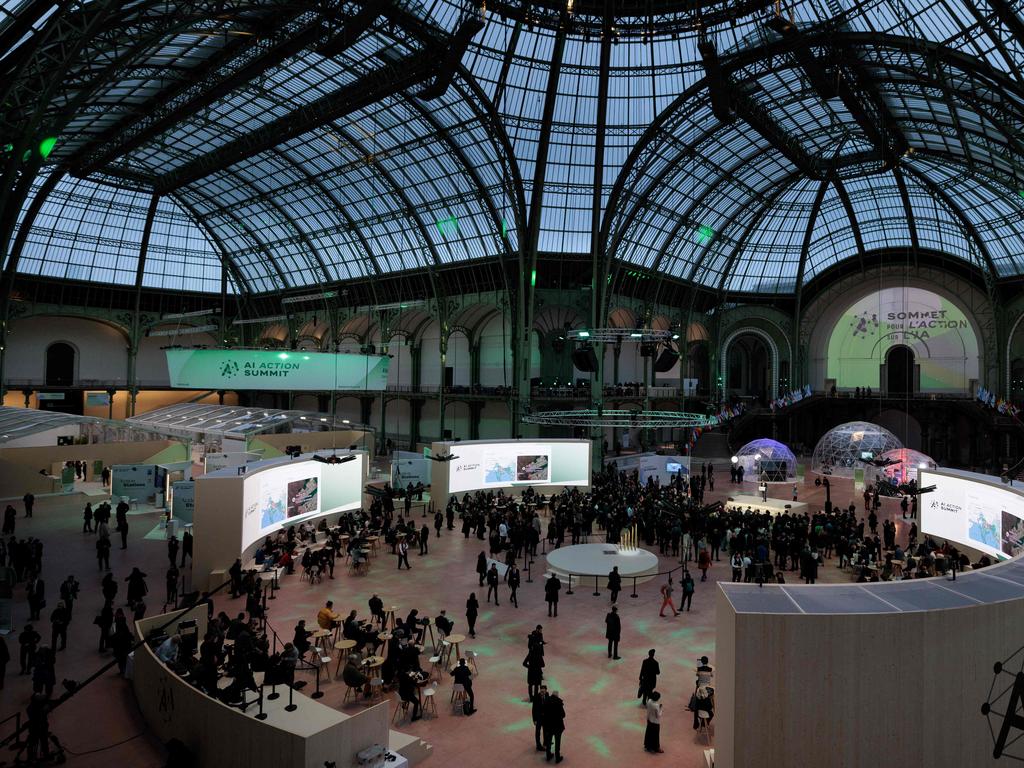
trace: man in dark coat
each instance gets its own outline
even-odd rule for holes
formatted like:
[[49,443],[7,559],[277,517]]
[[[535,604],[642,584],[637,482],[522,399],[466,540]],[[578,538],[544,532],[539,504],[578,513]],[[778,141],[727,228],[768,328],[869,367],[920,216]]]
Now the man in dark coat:
[[548,605],[548,617],[552,616],[557,617],[559,594],[561,590],[561,582],[556,574],[552,573],[550,577],[545,583],[545,598]]
[[618,646],[621,634],[621,622],[617,610],[617,606],[613,605],[610,612],[606,616],[606,638],[608,642],[608,658],[619,660]]
[[561,738],[564,731],[565,711],[563,702],[560,698],[557,691],[552,691],[548,697],[544,710],[543,728],[545,740],[546,757],[549,762],[552,758],[552,742],[554,742],[554,757],[557,764],[563,760],[560,750]]
[[611,603],[615,604],[617,600],[617,596],[621,589],[621,577],[618,571],[618,566],[615,566],[608,575],[608,579],[607,588],[611,594]]
[[535,742],[537,751],[546,751],[545,745],[546,741],[543,736],[544,715],[548,698],[547,686],[542,685],[537,693],[532,700],[532,717],[535,727]]
[[653,692],[657,684],[657,678],[660,673],[660,668],[659,664],[655,658],[655,649],[650,649],[647,658],[643,661],[639,677],[639,690],[638,694],[642,699],[642,703],[646,705],[651,692]]

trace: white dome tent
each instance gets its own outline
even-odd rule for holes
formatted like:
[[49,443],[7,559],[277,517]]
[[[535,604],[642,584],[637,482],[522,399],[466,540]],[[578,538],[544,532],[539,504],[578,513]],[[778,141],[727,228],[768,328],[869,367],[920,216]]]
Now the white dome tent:
[[858,421],[841,424],[826,432],[818,442],[813,452],[811,460],[811,471],[820,475],[827,475],[839,477],[853,477],[856,468],[865,466],[864,462],[880,456],[885,453],[903,447],[898,438],[886,429],[876,424]]

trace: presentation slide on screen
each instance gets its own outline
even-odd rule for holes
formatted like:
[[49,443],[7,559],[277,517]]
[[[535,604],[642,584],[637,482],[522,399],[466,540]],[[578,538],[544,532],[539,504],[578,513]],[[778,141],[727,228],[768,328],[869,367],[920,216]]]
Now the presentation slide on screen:
[[971,379],[978,378],[978,341],[970,322],[959,308],[946,298],[922,289],[901,287],[881,290],[864,297],[846,309],[834,327],[828,343],[827,378],[834,378],[840,388],[869,387],[876,389],[880,387],[880,366],[887,363],[890,350],[898,345],[913,351],[914,363],[920,366],[920,391],[968,391]]
[[279,529],[325,514],[362,508],[363,462],[359,460],[340,464],[327,464],[311,461],[301,461],[276,466],[244,477],[243,497],[245,510],[243,524],[243,548]]
[[545,485],[587,486],[590,478],[590,442],[520,442],[476,444],[460,443],[452,446],[452,452],[458,457],[449,463],[449,493],[461,493],[484,489],[514,486]]
[[170,349],[166,351],[170,386],[177,388],[227,389],[231,390],[262,389],[315,391],[347,389],[385,390],[387,383],[390,358],[386,356],[262,350]]
[[922,495],[920,504],[921,532],[937,539],[944,539],[976,549],[1001,560],[1024,552],[1024,497],[1010,490],[984,482],[940,474],[926,470],[920,470],[920,487],[936,486],[936,490]]

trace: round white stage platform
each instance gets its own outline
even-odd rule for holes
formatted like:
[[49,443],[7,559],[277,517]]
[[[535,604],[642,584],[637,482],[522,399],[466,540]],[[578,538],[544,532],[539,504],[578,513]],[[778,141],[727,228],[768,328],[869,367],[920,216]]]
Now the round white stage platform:
[[641,548],[620,552],[616,544],[580,544],[561,548],[548,552],[546,556],[548,571],[556,573],[561,578],[567,578],[571,573],[575,582],[581,577],[605,577],[616,565],[624,582],[636,576],[638,584],[651,579],[658,572],[658,557],[652,553]]

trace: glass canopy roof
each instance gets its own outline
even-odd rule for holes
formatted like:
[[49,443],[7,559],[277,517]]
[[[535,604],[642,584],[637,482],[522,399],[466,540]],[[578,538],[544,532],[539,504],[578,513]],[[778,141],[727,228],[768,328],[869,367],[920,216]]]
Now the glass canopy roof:
[[[527,245],[523,229],[535,194],[542,145],[550,140],[539,218],[538,250],[581,255],[592,251],[601,41],[591,19],[551,21],[540,9],[505,0],[487,12],[446,95],[430,101],[417,98],[421,83],[381,97],[308,130],[285,132],[277,142],[260,142],[261,132],[302,117],[325,98],[363,83],[382,67],[409,60],[436,36],[451,35],[467,15],[462,0],[406,0],[400,7],[422,25],[413,33],[390,17],[379,17],[349,46],[331,52],[318,37],[199,107],[174,114],[174,95],[221,76],[272,44],[253,32],[259,19],[197,20],[179,24],[93,93],[61,135],[49,163],[65,171],[32,223],[18,268],[25,273],[73,279],[134,282],[146,212],[157,189],[156,217],[143,271],[144,286],[218,292],[225,264],[231,290],[262,293],[506,256]],[[806,156],[845,157],[873,145],[842,100],[821,98],[789,53],[750,54],[776,45],[779,36],[766,30],[768,3],[680,3],[643,21],[611,28],[603,184],[596,192],[606,248],[613,258],[721,291],[787,294],[841,262],[875,250],[935,252],[1000,278],[1024,272],[1017,137],[1024,111],[1022,36],[995,6],[962,0],[795,0],[783,9],[803,33],[830,19],[865,80],[884,102],[910,151],[883,172],[832,179],[813,178],[743,118],[722,124],[712,111],[696,27],[681,8],[734,8],[739,17],[715,16],[708,34],[734,77]],[[298,11],[274,19],[282,37],[300,38],[318,23]],[[545,93],[553,85],[552,121],[544,126]],[[560,33],[565,35],[560,67],[553,67]],[[5,15],[27,4],[4,1]],[[239,143],[253,142],[251,150],[235,157]],[[348,16],[361,6],[336,3]],[[220,153],[234,160],[210,164]],[[0,16],[0,33],[13,17]]]

